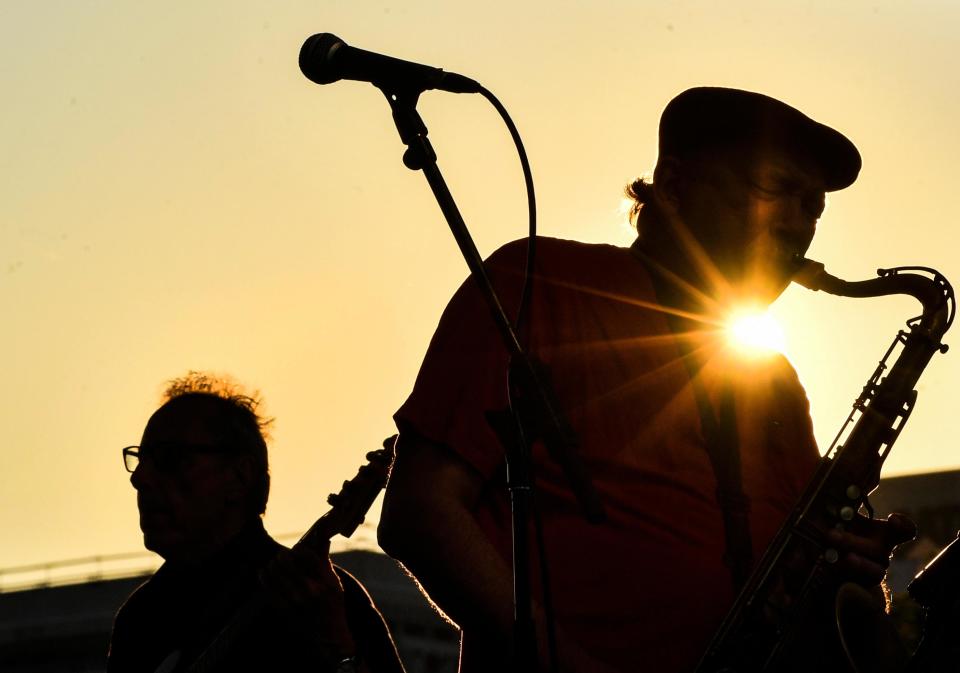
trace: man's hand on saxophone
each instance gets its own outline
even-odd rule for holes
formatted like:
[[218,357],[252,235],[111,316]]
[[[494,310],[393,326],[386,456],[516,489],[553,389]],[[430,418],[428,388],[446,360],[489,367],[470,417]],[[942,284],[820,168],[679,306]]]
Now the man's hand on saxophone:
[[885,520],[869,518],[858,514],[844,531],[834,530],[828,531],[827,538],[836,548],[840,555],[837,565],[838,570],[848,579],[866,587],[877,586],[883,579],[889,566],[890,556],[896,547],[915,538],[917,533],[916,523],[904,515],[895,513],[888,516]]

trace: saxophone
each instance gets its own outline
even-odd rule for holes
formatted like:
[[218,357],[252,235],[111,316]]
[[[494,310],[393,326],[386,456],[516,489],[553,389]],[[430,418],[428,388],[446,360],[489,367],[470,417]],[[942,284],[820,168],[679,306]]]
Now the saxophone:
[[[915,297],[923,306],[922,314],[907,321],[907,330],[900,330],[853,405],[853,409],[817,468],[803,495],[755,567],[699,663],[695,673],[774,673],[825,670],[821,663],[810,663],[812,646],[803,642],[803,628],[829,614],[841,583],[834,568],[840,556],[825,534],[832,529],[844,530],[862,507],[872,517],[873,513],[866,496],[878,486],[881,467],[914,407],[917,395],[915,385],[934,353],[948,350],[940,341],[954,319],[955,305],[952,287],[940,273],[926,267],[902,267],[878,270],[878,278],[851,283],[827,274],[822,264],[797,256],[795,281],[815,291],[856,298],[903,294]],[[899,354],[888,369],[886,362],[896,350]]]

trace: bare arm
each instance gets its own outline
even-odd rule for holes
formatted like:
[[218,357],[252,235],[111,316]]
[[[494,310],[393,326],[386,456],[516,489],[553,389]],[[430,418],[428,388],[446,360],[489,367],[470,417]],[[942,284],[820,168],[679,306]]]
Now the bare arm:
[[483,477],[453,451],[408,434],[402,434],[398,444],[397,457],[385,496],[378,533],[380,545],[414,574],[438,606],[468,634],[484,634],[502,644],[510,641],[512,622],[512,581],[510,568],[483,534],[474,515],[484,484]]
[[[481,531],[475,515],[485,483],[481,474],[451,450],[413,436],[401,434],[397,455],[384,501],[378,535],[381,547],[410,570],[437,604],[464,632],[462,660],[469,663],[462,670],[481,671],[508,670],[512,651],[513,633],[513,597],[512,570]],[[605,673],[611,669],[584,652],[577,643],[565,638],[562,628],[558,627],[559,663],[563,672]],[[547,670],[545,619],[541,609],[535,604],[533,609],[536,626],[541,670]]]

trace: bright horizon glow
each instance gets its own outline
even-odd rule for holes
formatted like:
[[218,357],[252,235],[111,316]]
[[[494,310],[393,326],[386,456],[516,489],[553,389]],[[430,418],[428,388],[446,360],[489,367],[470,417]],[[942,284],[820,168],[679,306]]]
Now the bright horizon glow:
[[[328,508],[323,502],[395,428],[391,416],[409,393],[440,314],[468,271],[425,179],[401,164],[403,148],[380,90],[351,80],[319,87],[302,76],[296,58],[306,36],[330,30],[355,46],[479,78],[505,104],[520,131],[534,172],[541,235],[629,247],[636,235],[619,203],[624,185],[655,167],[659,115],[670,98],[692,85],[733,86],[772,95],[850,137],[865,159],[857,183],[832,195],[809,254],[842,278],[870,278],[877,266],[928,264],[956,282],[960,266],[960,200],[952,198],[960,91],[943,83],[960,62],[955,40],[960,3],[775,3],[744,0],[708,7],[703,3],[423,3],[169,3],[95,2],[3,3],[5,116],[0,191],[0,292],[6,323],[0,341],[7,358],[0,406],[5,434],[0,495],[0,568],[142,550],[134,492],[120,461],[119,448],[137,442],[166,382],[192,368],[225,372],[264,395],[267,414],[277,419],[271,451],[272,488],[265,523],[271,532],[303,531]],[[789,356],[806,390],[819,444],[827,447],[897,328],[917,310],[909,296],[858,301],[794,287],[787,289],[770,310],[789,335]],[[499,117],[481,98],[427,91],[417,104],[445,177],[483,257],[526,233],[526,203],[515,148]],[[952,331],[944,338],[955,350],[934,358],[921,379],[918,404],[884,467],[884,476],[959,468],[960,458],[943,436],[944,421],[956,413],[954,382],[960,379],[960,359]],[[697,329],[718,337],[720,306],[705,302],[705,316],[687,315]]]
[[753,357],[759,357],[775,353],[784,353],[786,348],[786,342],[783,330],[777,320],[767,312],[740,312],[733,316],[726,329],[729,342],[739,351]]

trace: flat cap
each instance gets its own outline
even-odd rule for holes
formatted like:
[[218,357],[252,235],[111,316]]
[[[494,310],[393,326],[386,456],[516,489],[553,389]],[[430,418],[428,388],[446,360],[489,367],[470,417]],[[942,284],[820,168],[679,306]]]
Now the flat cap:
[[852,142],[841,133],[808,117],[796,109],[778,100],[762,94],[736,89],[716,87],[699,87],[686,90],[671,100],[662,113],[659,129],[659,154],[686,158],[706,149],[720,147],[742,147],[746,149],[773,145],[810,158],[821,170],[827,191],[841,190],[854,182],[862,165],[861,156]]

